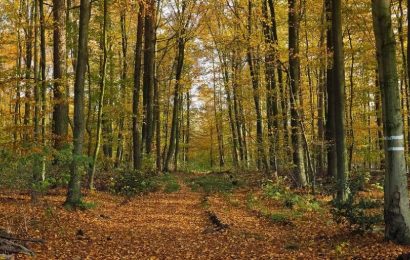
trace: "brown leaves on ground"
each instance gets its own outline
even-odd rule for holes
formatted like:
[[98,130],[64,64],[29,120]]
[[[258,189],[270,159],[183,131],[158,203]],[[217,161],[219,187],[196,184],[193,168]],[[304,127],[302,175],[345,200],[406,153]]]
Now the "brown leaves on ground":
[[[292,221],[292,226],[272,222],[249,209],[246,205],[247,190],[236,191],[230,195],[210,195],[206,207],[202,202],[204,195],[199,192],[193,192],[184,186],[179,192],[168,194],[159,192],[132,199],[129,203],[122,203],[125,199],[104,193],[89,194],[85,200],[96,202],[96,208],[85,211],[67,211],[61,206],[64,200],[64,190],[44,198],[44,204],[40,206],[31,206],[28,196],[15,194],[0,196],[0,227],[23,236],[42,238],[46,240],[45,245],[28,244],[36,253],[35,259],[330,259],[394,259],[400,254],[410,252],[410,247],[400,246],[384,242],[382,231],[364,235],[354,235],[344,228],[335,224],[327,210],[323,213],[315,212],[306,212],[303,216]],[[208,216],[210,211],[230,227],[216,232],[203,232],[213,226]],[[18,259],[30,258],[26,256],[18,256]]]

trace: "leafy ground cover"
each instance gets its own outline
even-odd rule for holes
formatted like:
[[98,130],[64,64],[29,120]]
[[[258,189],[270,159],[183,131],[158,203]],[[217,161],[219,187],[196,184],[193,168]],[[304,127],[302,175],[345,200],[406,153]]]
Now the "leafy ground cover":
[[[302,194],[292,194],[281,191],[272,193],[272,188],[257,189],[242,185],[228,185],[234,181],[228,176],[224,176],[211,186],[207,177],[202,175],[180,175],[161,178],[163,187],[154,192],[134,197],[130,199],[106,193],[94,193],[86,195],[85,200],[93,203],[94,207],[84,211],[68,211],[61,206],[65,197],[65,190],[55,190],[44,197],[42,205],[32,206],[27,195],[14,192],[3,192],[0,197],[0,228],[23,237],[41,238],[45,240],[45,244],[27,244],[37,254],[33,259],[281,259],[394,259],[400,254],[410,252],[410,247],[397,245],[383,241],[383,226],[376,226],[373,231],[363,234],[354,233],[344,224],[336,223],[330,211],[330,197],[321,195],[314,199]],[[224,225],[224,229],[213,229],[210,214]],[[380,198],[381,192],[373,191],[362,195]],[[18,259],[32,259],[29,256],[18,256]]]

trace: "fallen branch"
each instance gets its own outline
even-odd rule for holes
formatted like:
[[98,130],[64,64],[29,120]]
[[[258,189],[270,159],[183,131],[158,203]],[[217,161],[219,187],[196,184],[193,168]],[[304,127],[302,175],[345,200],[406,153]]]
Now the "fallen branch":
[[33,256],[35,255],[33,251],[26,247],[26,246],[19,243],[17,242],[27,242],[38,243],[42,243],[46,242],[42,239],[22,238],[18,238],[9,233],[4,230],[0,230],[0,254],[8,255],[17,254],[23,254]]
[[11,240],[0,238],[0,252],[2,253],[11,254],[15,254],[19,253],[27,255],[34,256],[35,255],[33,251],[32,251],[26,247]]

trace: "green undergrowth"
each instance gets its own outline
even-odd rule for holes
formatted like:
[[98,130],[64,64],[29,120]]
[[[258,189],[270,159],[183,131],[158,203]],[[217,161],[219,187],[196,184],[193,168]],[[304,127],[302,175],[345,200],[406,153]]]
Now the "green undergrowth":
[[383,217],[380,213],[383,205],[383,201],[375,199],[359,196],[359,193],[362,189],[361,182],[356,179],[352,179],[350,183],[350,192],[346,201],[340,202],[334,200],[332,203],[331,213],[335,222],[346,226],[354,233],[362,234],[373,231],[377,225],[382,225]]
[[300,195],[290,189],[280,180],[275,182],[269,181],[263,184],[260,193],[251,193],[247,195],[246,202],[247,208],[266,218],[272,223],[293,226],[293,221],[304,216],[308,212],[321,212],[323,209],[320,203],[312,195]]
[[186,179],[187,186],[191,188],[191,190],[197,192],[201,191],[207,193],[230,193],[243,185],[243,183],[231,175],[217,174],[209,174],[207,175],[190,177]]
[[152,192],[162,191],[167,193],[171,193],[179,191],[180,186],[175,176],[171,175],[172,174],[160,175],[145,174],[137,171],[121,171],[116,177],[112,179],[111,190],[113,193],[128,197],[132,197],[138,195],[143,195]]
[[280,203],[285,208],[300,212],[319,211],[322,209],[319,201],[316,200],[312,195],[298,194],[290,189],[279,179],[279,180],[275,182],[269,181],[262,185],[263,197],[268,200],[272,200]]

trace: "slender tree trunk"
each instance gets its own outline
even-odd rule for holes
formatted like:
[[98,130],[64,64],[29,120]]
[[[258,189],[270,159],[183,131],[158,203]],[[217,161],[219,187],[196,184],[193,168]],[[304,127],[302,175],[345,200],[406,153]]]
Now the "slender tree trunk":
[[[268,9],[267,0],[263,0],[262,6],[262,10],[264,19],[263,23],[265,43],[267,45],[267,49],[265,57],[265,67],[266,89],[267,94],[266,95],[267,119],[268,128],[269,148],[269,166],[276,175],[277,169],[277,157],[275,148],[278,144],[277,140],[278,122],[278,116],[279,114],[277,102],[277,85],[275,72],[277,51],[275,46],[277,43],[274,37],[274,30],[273,25],[268,24],[269,19],[267,9]],[[276,20],[275,25],[276,27]]]
[[96,170],[96,166],[99,152],[101,143],[102,120],[104,103],[104,99],[106,84],[107,59],[107,21],[108,19],[107,0],[103,0],[103,18],[101,42],[101,48],[102,52],[100,72],[100,89],[98,105],[97,120],[97,128],[95,149],[94,149],[93,153],[91,169],[89,169],[88,182],[88,187],[91,191],[95,189],[94,184],[94,179]]
[[324,151],[325,131],[325,103],[326,81],[326,57],[327,53],[324,49],[325,38],[326,28],[326,8],[325,3],[323,7],[322,18],[322,26],[319,45],[320,51],[320,63],[318,85],[318,101],[317,108],[318,118],[317,122],[318,134],[317,164],[317,173],[321,175],[324,173],[325,160],[324,157],[325,149]]
[[333,76],[333,71],[334,69],[333,62],[331,58],[331,53],[333,52],[332,29],[332,24],[333,20],[332,15],[332,0],[325,0],[327,19],[326,17],[327,23],[327,71],[326,73],[327,77],[326,81],[327,95],[327,103],[326,126],[327,155],[328,166],[327,171],[328,177],[335,177],[337,172],[337,166],[335,138],[335,104],[334,95],[332,95],[334,87]]
[[[121,43],[122,51],[121,55],[122,60],[121,81],[121,102],[124,106],[126,102],[126,96],[128,76],[128,59],[127,55],[128,51],[128,40],[126,22],[126,8],[124,7],[121,11],[120,19],[121,27]],[[124,146],[124,127],[125,115],[124,111],[121,111],[118,128],[118,142],[116,155],[115,166],[119,167],[123,158]]]
[[133,162],[134,170],[141,170],[141,144],[139,126],[139,102],[141,79],[142,45],[144,27],[143,25],[144,9],[144,5],[142,1],[139,1],[139,8],[138,15],[136,39],[135,55],[134,68],[134,77],[133,100],[133,117],[132,121],[133,145]]
[[215,61],[213,58],[212,62],[213,80],[213,105],[214,111],[215,123],[217,134],[218,146],[219,160],[219,164],[220,168],[224,167],[225,163],[225,157],[223,143],[223,128],[221,115],[221,111],[218,111],[218,106],[219,108],[217,95],[216,80],[216,76]]
[[67,143],[68,127],[68,113],[69,111],[67,97],[66,95],[68,86],[67,87],[66,70],[66,9],[64,0],[53,0],[53,75],[54,85],[53,87],[54,103],[53,107],[52,132],[54,136],[54,148],[61,149],[65,147]]
[[258,169],[260,170],[264,169],[266,173],[269,171],[269,167],[268,162],[266,158],[265,149],[263,142],[263,131],[262,112],[260,103],[259,84],[259,77],[257,69],[255,62],[253,51],[253,47],[251,46],[252,28],[252,10],[253,8],[251,0],[248,0],[248,39],[249,45],[247,51],[247,60],[251,77],[253,92],[253,98],[255,106],[256,118],[256,142],[258,154],[257,161]]
[[[41,81],[41,144],[44,151],[46,144],[46,125],[47,105],[46,94],[47,88],[47,84],[46,79],[47,81],[46,68],[46,46],[45,29],[46,31],[44,8],[44,0],[39,0],[40,28],[40,59]],[[41,176],[39,176],[41,181],[45,181],[46,168],[46,164],[44,156],[42,154],[41,159]]]
[[300,121],[301,119],[298,112],[300,104],[300,75],[299,45],[300,3],[296,0],[289,0],[289,64],[291,95],[291,115],[293,154],[293,161],[296,168],[295,171],[297,179],[298,185],[302,187],[307,186],[307,179],[305,170],[304,159],[303,146],[300,125]]
[[376,43],[378,61],[380,85],[382,96],[385,143],[386,169],[384,192],[384,207],[385,235],[386,239],[402,244],[410,244],[410,217],[408,195],[405,153],[403,131],[403,119],[401,114],[400,95],[398,84],[398,77],[396,59],[395,40],[392,25],[390,6],[390,0],[372,0],[373,19]]
[[78,57],[76,65],[74,89],[74,122],[73,145],[73,158],[71,166],[71,173],[65,205],[69,207],[76,207],[81,205],[81,174],[82,170],[81,163],[82,165],[81,158],[83,154],[84,124],[84,88],[87,59],[87,50],[89,22],[91,10],[91,5],[89,0],[81,0],[80,5],[79,38],[78,36]]
[[[21,123],[21,87],[20,80],[16,80],[16,96],[14,110],[14,124],[16,128],[16,129],[13,134],[14,140],[14,146],[17,147],[18,138],[19,134],[18,127]],[[21,79],[22,75],[22,53],[23,53],[21,41],[21,37],[20,30],[18,30],[17,33],[17,49],[16,70],[16,78]],[[21,10],[19,10],[20,14]]]
[[185,156],[184,160],[186,164],[186,166],[189,161],[189,153],[190,143],[191,135],[190,137],[191,129],[191,115],[190,111],[191,107],[191,97],[189,89],[186,94],[187,109],[186,112],[187,113],[186,120],[186,124],[185,143]]
[[[38,151],[39,150],[40,144],[40,121],[41,107],[40,84],[38,74],[38,18],[39,9],[38,7],[41,2],[42,5],[41,1],[34,1],[34,12],[33,16],[34,22],[34,68],[33,72],[34,76],[34,99],[35,103],[34,108],[34,116],[33,120],[34,124],[34,144]],[[39,199],[39,188],[41,172],[41,156],[38,152],[34,154],[33,167],[32,185],[31,194],[31,199],[32,203],[37,203]]]
[[222,64],[222,75],[224,83],[226,97],[227,101],[228,111],[229,123],[231,132],[232,144],[232,157],[233,165],[237,170],[238,166],[238,146],[237,141],[238,141],[236,128],[235,127],[235,121],[233,113],[233,105],[231,95],[229,76],[229,74],[227,66],[227,62],[225,57],[223,54],[219,53],[219,59],[221,60]]
[[165,158],[164,167],[164,172],[169,172],[169,165],[174,154],[177,161],[177,140],[179,132],[178,130],[179,126],[179,118],[181,99],[180,97],[181,93],[181,82],[185,58],[186,32],[186,27],[188,22],[184,19],[186,8],[186,2],[182,1],[182,7],[180,13],[180,17],[181,21],[179,26],[181,27],[177,33],[177,51],[175,61],[176,67],[174,92],[173,105],[172,119],[170,137],[169,142],[169,146],[167,154]]
[[[30,6],[28,3],[26,12],[31,14],[28,16],[27,27],[25,31],[25,42],[26,46],[25,64],[26,65],[25,72],[25,77],[26,81],[25,88],[25,98],[26,100],[24,106],[24,115],[23,124],[28,128],[30,123],[31,111],[31,84],[32,80],[31,76],[32,74],[33,42],[34,16],[34,5]],[[25,130],[23,136],[24,141],[27,142],[29,139],[29,131]]]
[[353,117],[354,85],[354,74],[355,56],[353,48],[352,36],[349,29],[347,31],[348,33],[349,45],[351,53],[351,63],[349,75],[350,90],[349,91],[350,96],[349,105],[349,111],[348,109],[349,115],[348,114],[349,120],[349,132],[348,130],[350,140],[350,144],[348,148],[348,171],[351,172],[352,168],[353,160],[353,156],[355,143],[355,139],[353,121]]
[[153,122],[153,99],[154,77],[154,73],[155,45],[155,25],[156,21],[155,10],[155,0],[150,0],[146,3],[145,18],[145,24],[144,28],[145,32],[144,51],[144,65],[143,88],[143,113],[142,136],[142,141],[145,146],[145,152],[150,155],[152,150]]
[[340,201],[344,201],[347,199],[348,191],[348,169],[346,169],[346,156],[345,133],[345,125],[344,120],[345,111],[344,90],[345,86],[344,59],[342,32],[341,4],[341,0],[332,0],[332,29],[333,35],[332,35],[334,51],[333,53],[334,65],[334,93],[327,93],[330,95],[334,94],[335,113],[336,143],[337,167],[337,191],[336,200]]

